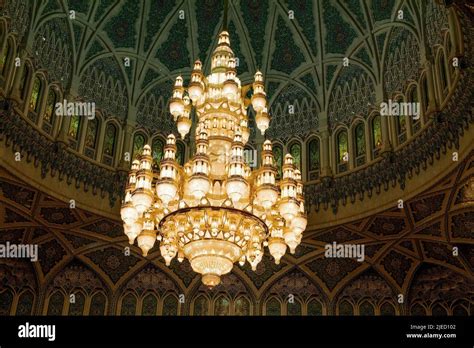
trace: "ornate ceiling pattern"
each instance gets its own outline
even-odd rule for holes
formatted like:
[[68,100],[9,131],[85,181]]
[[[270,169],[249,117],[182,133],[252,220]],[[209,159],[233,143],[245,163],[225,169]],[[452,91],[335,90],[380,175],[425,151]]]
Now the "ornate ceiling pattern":
[[[78,288],[85,297],[100,293],[107,299],[110,313],[117,311],[119,302],[122,314],[128,313],[123,298],[128,292],[139,298],[151,291],[164,298],[168,294],[184,294],[187,299],[202,296],[215,299],[224,293],[236,301],[242,293],[248,298],[256,313],[264,310],[256,304],[277,300],[283,302],[291,294],[304,303],[316,298],[322,306],[321,313],[344,313],[357,304],[360,315],[371,311],[361,303],[368,298],[382,313],[385,303],[390,303],[388,310],[398,313],[417,313],[422,308],[429,308],[435,314],[438,303],[444,308],[451,308],[460,302],[472,314],[474,303],[474,201],[474,151],[470,156],[432,188],[405,203],[403,209],[393,209],[353,222],[329,228],[305,232],[303,242],[294,255],[286,255],[278,266],[267,255],[254,273],[246,267],[234,267],[232,274],[223,278],[223,284],[210,291],[205,289],[186,261],[181,264],[174,260],[169,270],[165,265],[157,247],[151,250],[148,258],[144,258],[137,247],[128,245],[120,221],[106,219],[78,208],[70,209],[67,203],[61,202],[16,179],[2,169],[0,181],[0,242],[39,244],[39,261],[35,263],[7,260],[2,260],[0,267],[0,284],[20,295],[27,287],[43,300],[57,290],[67,294]],[[365,262],[358,262],[353,259],[324,258],[324,246],[333,242],[364,244],[366,256]],[[396,299],[399,294],[404,294],[408,305],[398,305]],[[34,313],[43,313],[43,302],[36,300],[37,308]],[[189,313],[191,304],[185,304],[180,313]],[[131,247],[130,256],[125,255],[125,247]]]
[[[254,72],[259,68],[263,72],[274,118],[270,131],[275,138],[285,135],[305,137],[309,128],[316,131],[320,112],[328,116],[330,128],[340,123],[350,123],[354,116],[367,116],[368,107],[375,102],[375,88],[380,85],[388,96],[410,80],[416,80],[422,51],[441,42],[441,28],[448,28],[446,9],[434,1],[394,0],[381,1],[345,0],[332,1],[286,0],[271,1],[241,0],[229,2],[227,25],[236,55],[239,59],[238,72],[244,84],[250,83]],[[27,27],[34,41],[33,52],[38,58],[37,67],[48,69],[50,78],[59,81],[75,95],[94,100],[105,114],[125,119],[154,131],[157,123],[161,125],[160,131],[166,133],[174,130],[166,107],[172,81],[179,73],[188,79],[193,60],[200,58],[208,69],[210,53],[214,47],[217,34],[223,25],[223,2],[219,0],[198,1],[194,0],[158,1],[109,0],[89,1],[65,0],[31,1],[20,0],[13,2],[5,9],[12,19],[16,30],[24,34]],[[299,110],[288,120],[288,104],[298,104]],[[349,58],[350,68],[343,67],[343,58]],[[283,128],[289,124],[296,125],[283,132]],[[74,11],[75,19],[69,19],[70,11]],[[46,59],[55,56],[55,60]]]

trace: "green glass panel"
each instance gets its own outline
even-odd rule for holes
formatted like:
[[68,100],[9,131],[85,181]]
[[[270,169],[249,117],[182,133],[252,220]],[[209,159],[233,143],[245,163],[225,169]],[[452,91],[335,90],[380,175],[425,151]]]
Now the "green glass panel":
[[340,163],[344,162],[344,157],[345,155],[348,151],[348,141],[347,132],[343,131],[342,131],[338,134],[337,138],[338,158],[338,162]]
[[37,76],[34,81],[32,90],[30,98],[29,106],[30,110],[38,111],[37,110],[39,104],[38,101],[40,93],[41,87],[41,82],[39,78]]
[[29,291],[25,291],[27,292],[22,293],[18,301],[18,303],[16,311],[16,315],[31,315],[33,307],[34,301],[34,296],[32,292]]
[[93,118],[95,119],[88,120],[86,133],[85,144],[86,146],[91,148],[95,148],[96,144],[97,135],[98,129],[98,123],[97,119]]
[[121,311],[121,315],[126,315],[130,316],[136,314],[136,307],[137,301],[135,297],[131,294],[127,294],[123,299],[122,302]]
[[278,171],[277,178],[281,178],[282,174],[283,155],[283,151],[281,147],[282,146],[274,146],[273,148],[273,152],[275,160],[275,163]]
[[302,315],[302,309],[301,304],[300,302],[295,300],[293,303],[288,302],[287,307],[287,311],[288,315],[293,316],[298,316]]
[[78,115],[72,115],[71,118],[70,122],[68,135],[73,138],[76,139],[78,139],[80,125],[81,121],[81,117]]
[[250,315],[250,304],[249,300],[243,297],[239,297],[235,302],[235,315],[241,316],[245,316]]
[[104,150],[103,150],[106,155],[113,156],[114,152],[115,143],[116,137],[116,129],[115,125],[109,123],[106,128],[104,142]]
[[2,74],[5,74],[6,70],[6,64],[8,53],[10,48],[8,44],[2,51],[0,55],[0,72],[1,70]]
[[158,301],[156,297],[152,294],[148,294],[143,300],[142,307],[142,315],[150,316],[152,315],[156,315],[157,311],[157,307]]
[[228,299],[222,296],[218,298],[215,303],[214,314],[219,316],[223,316],[231,314],[230,313],[230,303]]
[[154,163],[158,165],[163,157],[164,151],[164,142],[160,139],[154,139],[152,145],[152,155]]
[[164,299],[163,304],[163,315],[166,316],[173,316],[178,315],[178,302],[177,298],[171,295],[169,295]]
[[271,316],[277,316],[281,315],[281,307],[280,303],[277,299],[273,298],[266,303],[266,315]]
[[310,171],[319,170],[320,166],[320,148],[319,141],[318,139],[314,139],[310,141],[309,146],[309,160],[308,167]]
[[134,138],[133,145],[133,149],[132,158],[134,159],[138,157],[138,156],[142,154],[143,148],[145,144],[145,140],[144,136],[140,134],[136,134]]
[[54,119],[55,111],[56,98],[56,94],[51,88],[48,93],[47,102],[45,112],[43,119],[46,123],[52,124]]
[[368,302],[363,302],[359,307],[359,314],[362,316],[371,316],[375,315],[375,310],[373,306],[373,305]]
[[79,316],[83,315],[84,310],[85,298],[83,294],[82,293],[79,293],[75,294],[75,299],[74,303],[70,303],[69,307],[68,314],[72,316]]
[[105,313],[106,303],[106,299],[105,295],[101,293],[98,293],[93,296],[91,300],[90,311],[90,315],[104,315]]
[[308,303],[307,310],[307,314],[312,316],[321,315],[322,315],[322,306],[320,302],[316,300],[312,300]]
[[381,120],[380,116],[376,116],[373,120],[372,123],[372,127],[373,145],[372,143],[373,148],[380,148],[382,145],[381,126]]
[[185,155],[185,147],[182,143],[178,142],[176,143],[177,147],[176,160],[180,165],[184,165]]
[[294,160],[295,167],[301,169],[301,145],[297,143],[294,144],[292,144],[290,148],[290,153],[292,156]]
[[49,300],[47,314],[50,315],[61,315],[62,313],[63,308],[64,304],[64,297],[62,293],[58,291],[56,291],[50,298]]
[[365,154],[365,146],[366,148],[365,139],[365,133],[364,126],[362,123],[358,125],[357,126],[355,130],[356,144],[356,155],[357,157]]
[[209,305],[208,300],[203,296],[201,296],[197,298],[194,303],[194,307],[193,314],[197,316],[207,315],[209,310]]

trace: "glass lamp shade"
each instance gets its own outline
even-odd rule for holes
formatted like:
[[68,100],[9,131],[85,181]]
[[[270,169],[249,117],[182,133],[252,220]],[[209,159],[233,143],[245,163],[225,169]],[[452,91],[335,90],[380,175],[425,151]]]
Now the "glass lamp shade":
[[174,116],[175,120],[176,118],[184,113],[184,103],[182,99],[178,98],[171,98],[169,106],[170,109],[170,113]]
[[183,139],[187,134],[188,134],[191,127],[192,122],[188,117],[180,116],[179,115],[177,122],[177,129]]
[[265,112],[258,112],[256,116],[256,124],[262,135],[263,135],[268,128],[269,128],[270,120],[270,119],[267,113]]
[[189,194],[193,195],[198,200],[205,196],[208,192],[210,188],[210,182],[208,177],[203,174],[195,174],[190,177],[190,178],[187,185],[189,192]]
[[264,94],[260,93],[256,93],[252,96],[251,101],[252,105],[254,109],[257,113],[259,113],[264,110],[264,109],[266,106],[266,99]]
[[234,204],[240,200],[242,198],[247,198],[249,195],[249,188],[248,184],[244,179],[239,177],[234,178],[230,177],[232,178],[227,179],[226,186],[226,191],[228,196],[230,197]]
[[126,225],[132,225],[138,218],[138,213],[134,206],[132,202],[127,202],[121,206],[121,217],[125,224]]
[[233,80],[229,79],[225,81],[223,87],[223,94],[229,99],[233,99],[238,93],[238,86],[236,82]]
[[188,93],[190,98],[193,102],[194,103],[202,96],[203,90],[201,83],[197,82],[191,82],[188,88]]
[[291,254],[294,254],[297,246],[299,245],[299,241],[298,241],[296,233],[290,229],[289,229],[285,231],[284,236],[285,243],[287,244],[290,249]]
[[184,254],[190,261],[191,266],[195,272],[203,275],[202,280],[205,285],[212,287],[218,285],[220,282],[220,276],[229,273],[232,269],[235,262],[240,259],[241,250],[239,246],[228,241],[220,240],[205,239],[190,242],[184,246]]
[[153,197],[152,193],[147,191],[148,190],[141,189],[137,189],[132,195],[132,201],[135,208],[138,214],[138,216],[142,216],[144,212],[150,208],[153,201]]
[[299,206],[297,201],[291,198],[285,198],[280,201],[278,206],[280,214],[289,224],[293,218],[298,214],[299,210]]
[[269,185],[263,185],[259,187],[258,186],[256,193],[257,197],[257,201],[266,209],[270,209],[276,202],[278,198],[278,193],[277,189]]
[[279,264],[281,259],[286,252],[287,246],[287,244],[285,244],[285,240],[283,238],[273,237],[274,238],[270,238],[268,242],[268,246],[270,253],[274,258],[277,265]]
[[175,197],[177,193],[177,187],[174,181],[170,180],[162,179],[157,183],[156,187],[156,191],[158,198],[162,201],[164,205],[168,205],[170,201],[172,201]]
[[130,225],[124,225],[124,232],[127,236],[129,239],[129,244],[133,245],[136,238],[140,233],[142,228],[142,225],[138,223],[134,223]]
[[176,255],[176,247],[175,249],[172,245],[166,244],[161,244],[160,247],[160,252],[165,261],[165,263],[168,267],[169,266],[172,260]]
[[143,255],[143,256],[147,256],[150,249],[152,249],[155,243],[156,239],[156,232],[153,230],[144,230],[138,235],[137,239],[137,243],[140,248],[141,248]]
[[307,224],[307,219],[303,214],[299,213],[291,220],[291,224],[290,225],[291,227],[295,232],[297,234],[303,233],[306,228]]

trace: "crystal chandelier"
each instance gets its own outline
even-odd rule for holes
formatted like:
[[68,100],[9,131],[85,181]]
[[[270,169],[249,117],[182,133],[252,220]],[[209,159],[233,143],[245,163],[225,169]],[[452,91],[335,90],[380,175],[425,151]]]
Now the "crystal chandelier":
[[[193,106],[197,116],[195,148],[195,155],[182,168],[176,161],[176,138],[171,133],[167,139],[159,172],[153,171],[151,149],[149,145],[144,146],[142,154],[132,163],[121,212],[125,232],[131,244],[136,240],[145,257],[158,239],[160,246],[160,251],[168,267],[175,256],[180,263],[187,257],[193,270],[202,275],[202,282],[211,288],[219,284],[221,276],[230,272],[237,261],[242,267],[247,260],[254,271],[263,256],[265,246],[278,264],[288,247],[293,254],[299,244],[307,223],[304,207],[303,188],[301,173],[294,165],[292,156],[288,154],[284,157],[281,181],[277,181],[277,170],[270,140],[263,142],[261,164],[259,170],[252,170],[244,159],[244,147],[249,137],[248,117],[240,80],[236,75],[236,63],[227,32],[223,31],[219,34],[218,45],[212,56],[210,76],[203,76],[201,61],[196,60],[187,90],[183,86],[183,78],[177,76],[169,106],[182,138],[189,133],[192,125],[191,112]],[[257,71],[253,85],[252,106],[256,114],[256,123],[263,135],[270,122],[262,73]]]

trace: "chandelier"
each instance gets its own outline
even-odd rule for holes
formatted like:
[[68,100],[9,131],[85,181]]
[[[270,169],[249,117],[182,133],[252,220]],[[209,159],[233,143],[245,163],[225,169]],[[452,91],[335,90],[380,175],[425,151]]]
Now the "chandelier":
[[[176,137],[172,134],[168,135],[159,172],[153,170],[151,148],[145,144],[141,155],[132,163],[121,212],[125,232],[131,244],[136,240],[145,257],[158,239],[161,253],[168,267],[175,256],[179,262],[188,259],[193,270],[202,275],[202,282],[210,288],[220,283],[220,277],[230,272],[237,261],[242,267],[247,260],[254,271],[264,255],[264,246],[268,248],[278,265],[288,246],[292,254],[299,244],[307,224],[304,208],[303,185],[300,172],[296,167],[290,153],[284,157],[281,180],[277,180],[278,173],[270,139],[263,143],[260,168],[254,171],[244,159],[244,147],[249,138],[247,109],[240,80],[236,73],[236,60],[230,46],[229,33],[224,31],[219,34],[217,47],[212,55],[210,75],[204,77],[201,61],[195,61],[188,88],[184,89],[181,75],[176,78],[169,107],[182,137],[189,133],[192,125],[191,112],[194,106],[197,121],[195,128],[195,155],[182,167],[176,160]],[[256,124],[263,135],[270,122],[262,73],[257,71],[254,79],[251,103],[256,115]]]

